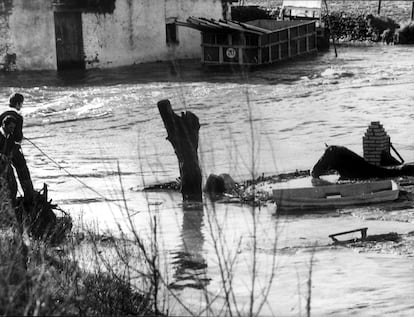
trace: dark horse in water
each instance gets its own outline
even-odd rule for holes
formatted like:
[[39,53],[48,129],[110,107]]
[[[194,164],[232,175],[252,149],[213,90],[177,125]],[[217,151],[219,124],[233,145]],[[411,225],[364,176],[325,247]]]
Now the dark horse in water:
[[341,178],[346,179],[358,179],[381,178],[386,178],[402,176],[414,176],[414,165],[403,164],[392,166],[377,166],[368,162],[362,157],[343,146],[328,146],[323,155],[314,166],[311,173],[312,177],[318,178],[321,175],[331,170],[334,170],[338,172]]

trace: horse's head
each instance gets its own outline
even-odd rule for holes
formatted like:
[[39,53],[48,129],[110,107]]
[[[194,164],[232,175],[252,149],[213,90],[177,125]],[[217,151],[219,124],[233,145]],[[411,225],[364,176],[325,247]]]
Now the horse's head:
[[337,155],[338,151],[343,147],[337,146],[327,146],[326,150],[322,156],[314,166],[311,172],[312,177],[316,178],[332,169],[335,169],[337,164]]
[[364,178],[371,177],[378,171],[372,170],[376,167],[365,161],[365,159],[347,148],[342,146],[328,146],[325,151],[325,152],[312,169],[311,175],[316,178],[330,170],[334,170],[343,178]]

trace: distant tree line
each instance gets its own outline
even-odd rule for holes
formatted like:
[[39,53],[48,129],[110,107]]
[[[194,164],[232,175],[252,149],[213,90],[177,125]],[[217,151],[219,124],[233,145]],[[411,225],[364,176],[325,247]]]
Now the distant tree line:
[[328,15],[324,15],[322,18],[326,26],[330,28],[331,33],[339,40],[362,41],[370,40],[376,42],[382,40],[386,41],[385,36],[391,37],[394,34],[396,29],[400,27],[400,25],[390,18],[386,17],[374,16],[371,14],[362,14],[339,12],[333,12]]
[[[403,44],[410,43],[414,43],[414,24],[411,23],[401,27],[398,23],[389,17],[379,16],[375,16],[371,14],[339,11],[333,11],[328,15],[323,13],[322,20],[325,26],[330,29],[330,33],[334,36],[336,40],[353,41],[372,41],[377,42],[382,41],[388,44],[393,43],[398,43]],[[259,19],[278,19],[281,8],[271,9],[259,6],[237,6],[232,8],[232,19],[237,21],[244,22]]]

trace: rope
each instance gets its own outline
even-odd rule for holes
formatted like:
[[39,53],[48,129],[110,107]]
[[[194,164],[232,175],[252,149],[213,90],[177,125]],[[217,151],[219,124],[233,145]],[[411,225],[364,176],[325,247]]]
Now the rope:
[[46,153],[38,146],[32,141],[26,137],[23,138],[26,140],[40,152],[60,169],[64,171],[68,175],[73,178],[85,187],[97,195],[105,201],[113,204],[120,208],[125,209],[125,206],[124,206],[113,201],[107,198],[96,190],[90,186],[88,185],[78,177],[77,176],[72,174],[71,172],[61,165]]
[[394,151],[401,161],[401,164],[405,163],[404,162],[404,160],[395,148],[391,142],[390,145],[390,146],[393,151]]

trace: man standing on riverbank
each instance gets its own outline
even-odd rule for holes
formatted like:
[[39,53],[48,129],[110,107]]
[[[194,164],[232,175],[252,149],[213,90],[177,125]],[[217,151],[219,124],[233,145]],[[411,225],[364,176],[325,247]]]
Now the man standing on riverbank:
[[13,158],[12,161],[17,173],[19,181],[24,193],[24,202],[27,204],[31,204],[33,197],[33,193],[34,191],[32,182],[28,168],[21,148],[21,144],[23,137],[23,118],[20,112],[23,105],[24,99],[23,95],[19,93],[14,93],[9,100],[9,110],[5,111],[0,114],[0,122],[3,122],[4,118],[8,116],[12,116],[16,120],[16,125],[13,134],[13,141],[15,142],[15,146],[12,154]]
[[16,121],[16,126],[13,134],[14,138],[14,141],[20,144],[22,142],[23,136],[22,127],[23,129],[23,118],[20,112],[21,109],[23,105],[24,99],[23,95],[19,93],[15,93],[13,94],[12,94],[9,100],[9,109],[0,114],[0,122],[2,122],[5,117],[8,116],[12,116]]
[[7,180],[7,186],[8,184],[10,198],[12,202],[12,206],[14,206],[16,202],[17,186],[16,180],[14,176],[13,170],[11,169],[10,162],[12,159],[13,152],[15,147],[15,143],[12,136],[14,132],[16,124],[15,118],[9,115],[5,117],[2,121],[0,129],[0,170],[1,176]]

